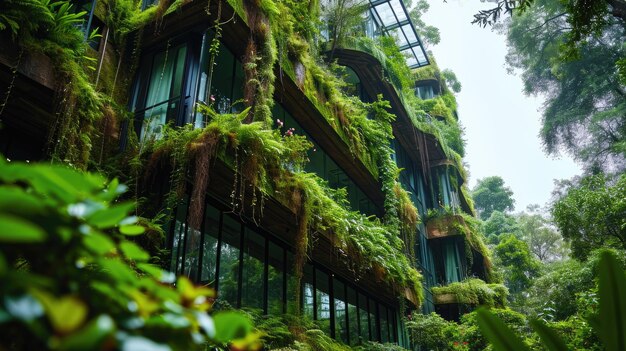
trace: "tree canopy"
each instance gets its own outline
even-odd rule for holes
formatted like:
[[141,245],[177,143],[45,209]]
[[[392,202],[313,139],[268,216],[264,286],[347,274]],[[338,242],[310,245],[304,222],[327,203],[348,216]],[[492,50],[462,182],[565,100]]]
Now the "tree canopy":
[[[626,55],[624,43],[624,22],[611,17],[605,4],[604,11],[598,11],[589,27],[576,27],[573,23],[589,21],[576,16],[582,16],[578,8],[552,0],[537,0],[524,12],[511,18],[508,26],[502,27],[507,33],[509,49],[507,61],[511,68],[521,71],[527,94],[546,96],[543,112],[543,126],[540,134],[547,153],[556,155],[563,150],[590,169],[620,170],[626,167],[626,82],[621,80],[619,68]],[[596,2],[594,6],[605,2]]]
[[481,219],[485,220],[489,218],[494,211],[498,211],[502,212],[514,210],[514,205],[513,192],[510,188],[505,186],[504,181],[500,176],[491,176],[479,180],[471,193],[474,201],[475,207],[479,212]]
[[581,260],[586,260],[590,251],[596,248],[607,247],[626,249],[626,174],[619,177],[615,183],[611,185],[610,178],[604,175],[595,175],[583,179],[579,185],[569,189],[564,197],[556,202],[552,211],[555,222],[565,239],[571,243],[572,257]]

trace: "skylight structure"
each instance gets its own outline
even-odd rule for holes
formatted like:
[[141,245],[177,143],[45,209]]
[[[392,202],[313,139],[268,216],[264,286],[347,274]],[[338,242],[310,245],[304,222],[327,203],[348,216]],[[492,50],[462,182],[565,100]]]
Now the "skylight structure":
[[390,36],[394,38],[401,51],[407,59],[407,65],[411,68],[416,68],[428,65],[430,64],[427,55],[406,8],[402,0],[369,0],[370,4],[370,26],[369,35],[374,36],[382,34]]

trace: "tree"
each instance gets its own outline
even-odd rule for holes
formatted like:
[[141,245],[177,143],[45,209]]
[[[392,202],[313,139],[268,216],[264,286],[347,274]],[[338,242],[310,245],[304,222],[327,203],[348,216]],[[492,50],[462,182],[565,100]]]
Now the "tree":
[[552,210],[554,221],[565,239],[571,244],[572,256],[579,260],[586,260],[590,251],[597,248],[606,247],[626,249],[626,175],[622,175],[612,184],[610,177],[603,175],[595,175],[583,179],[579,186],[572,187],[567,191],[566,195],[555,203]]
[[527,244],[513,235],[511,234],[505,236],[495,248],[494,251],[496,258],[496,266],[499,266],[504,272],[505,284],[509,289],[512,295],[520,293],[528,288],[531,284],[531,280],[539,275],[540,266],[538,261],[533,257]]
[[521,236],[520,227],[517,222],[516,218],[511,215],[496,210],[492,212],[491,216],[484,222],[484,229],[485,235],[488,241],[492,244],[497,245],[500,240],[500,236],[504,234],[513,234],[517,236]]
[[[537,259],[543,262],[550,262],[563,259],[567,254],[567,248],[560,234],[548,218],[541,213],[538,206],[534,207],[529,206],[529,212],[523,212],[519,214],[517,219],[521,232],[521,237],[529,246],[531,252]],[[533,211],[534,208],[538,211]]]
[[626,51],[624,47],[624,21],[617,22],[607,14],[594,27],[593,34],[581,29],[577,32],[572,23],[577,15],[572,12],[571,6],[554,0],[537,0],[524,12],[511,18],[507,26],[503,27],[507,34],[509,49],[507,61],[512,70],[517,69],[521,71],[527,94],[546,96],[546,101],[543,109],[541,137],[547,153],[556,155],[563,151],[584,164],[587,169],[622,170],[626,165],[626,89],[615,63],[626,58]]
[[493,211],[499,211],[504,212],[508,210],[514,210],[514,206],[513,191],[508,187],[504,187],[504,180],[498,176],[491,176],[478,180],[477,184],[472,191],[472,196],[474,201],[475,207],[479,212],[481,219],[485,220],[490,217]]

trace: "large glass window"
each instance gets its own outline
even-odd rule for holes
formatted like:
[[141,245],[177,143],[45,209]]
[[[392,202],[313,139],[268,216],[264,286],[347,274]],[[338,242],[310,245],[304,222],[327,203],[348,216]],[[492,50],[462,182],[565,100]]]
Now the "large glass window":
[[179,109],[183,103],[183,84],[187,51],[187,44],[180,44],[166,49],[155,54],[149,63],[151,68],[148,78],[147,88],[143,108],[139,108],[135,112],[142,121],[140,135],[142,141],[148,138],[158,138],[162,137],[163,127],[169,119],[174,119],[179,113]]
[[335,339],[342,341],[344,343],[349,344],[350,340],[349,339],[348,320],[347,315],[346,296],[345,289],[346,289],[345,284],[340,281],[336,279],[333,279],[333,286],[335,322]]
[[232,307],[237,307],[238,293],[238,289],[239,267],[241,224],[231,217],[224,215],[223,220],[221,244],[219,267],[218,288],[218,297],[220,301],[229,303]]
[[[213,33],[208,31],[205,37],[205,47],[203,67],[200,74],[200,80],[198,90],[198,101],[208,105],[212,106],[215,111],[222,114],[227,113],[235,113],[243,110],[243,91],[245,80],[244,72],[242,65],[225,45],[219,42],[218,53],[212,58],[210,50]],[[200,128],[205,126],[207,122],[200,113],[196,114],[195,127]]]
[[380,324],[381,343],[386,343],[390,341],[389,336],[389,326],[387,312],[387,308],[381,304],[379,304]]
[[346,298],[347,306],[348,319],[349,339],[349,344],[353,346],[359,344],[359,332],[360,334],[359,325],[359,318],[357,306],[357,291],[348,285],[347,290],[347,300]]
[[378,304],[372,298],[368,299],[370,330],[370,340],[375,341],[380,341],[379,337],[380,333],[378,319]]
[[315,270],[316,291],[316,320],[321,330],[330,335],[331,305],[331,301],[329,293],[329,275],[317,269]]
[[359,343],[364,341],[371,340],[370,333],[370,322],[368,310],[368,301],[366,297],[362,293],[358,293],[359,324],[359,331],[360,341]]
[[268,306],[267,308],[268,314],[282,314],[284,310],[284,298],[283,294],[284,278],[284,249],[278,245],[270,241],[268,251],[269,256],[268,259],[268,278],[267,282],[268,286],[267,290],[268,292]]
[[265,274],[265,238],[253,230],[246,228],[244,238],[242,288],[241,294],[242,296],[241,306],[257,309],[263,311],[264,286]]
[[315,316],[315,298],[313,279],[314,269],[312,265],[306,264],[303,271],[303,290],[302,294],[303,304],[303,310],[304,316],[309,318],[309,319],[313,320]]
[[186,217],[187,209],[186,202],[184,202],[177,208],[175,221],[173,229],[172,238],[172,254],[170,264],[170,271],[177,273],[181,272],[182,260],[182,249],[183,241],[186,230]]
[[215,280],[219,232],[220,228],[220,211],[207,203],[205,212],[204,231],[202,246],[202,257],[200,282],[204,284],[209,284],[213,285]]

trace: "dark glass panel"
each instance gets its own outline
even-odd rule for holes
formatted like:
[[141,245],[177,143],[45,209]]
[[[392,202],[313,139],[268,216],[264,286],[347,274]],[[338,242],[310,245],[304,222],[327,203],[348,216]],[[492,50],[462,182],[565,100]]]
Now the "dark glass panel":
[[329,275],[318,269],[317,268],[315,273],[316,287],[316,317],[317,323],[320,327],[321,330],[330,335],[331,302],[330,299],[329,279]]
[[204,237],[202,245],[202,250],[203,254],[202,259],[202,267],[200,281],[204,284],[214,285],[216,270],[216,266],[220,219],[220,211],[214,207],[207,204],[205,215],[204,232]]
[[220,254],[220,264],[218,282],[218,297],[223,302],[227,302],[235,308],[237,305],[239,266],[240,262],[239,260],[240,252],[239,248],[240,244],[241,224],[230,216],[223,216],[222,239]]
[[243,269],[241,293],[242,299],[241,303],[242,307],[248,307],[262,311],[263,307],[263,293],[264,289],[265,269],[264,265],[265,259],[265,238],[254,230],[245,227],[244,236],[244,240]]
[[347,311],[345,291],[345,284],[335,278],[333,280],[334,314],[335,312],[335,339],[342,341],[344,343],[349,344],[349,337]]
[[284,249],[278,245],[270,241],[269,246],[268,269],[268,314],[272,315],[283,314],[284,299],[283,295],[284,267]]

